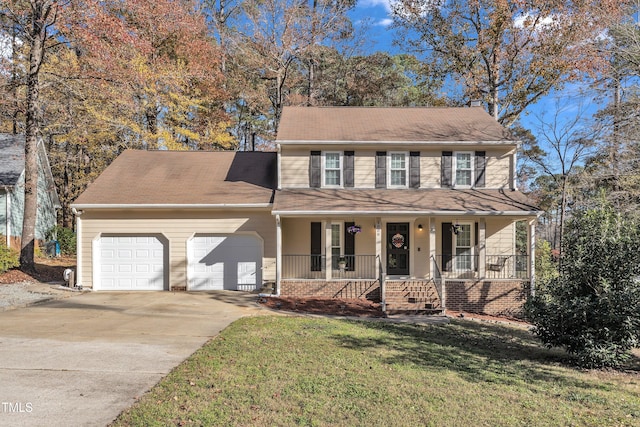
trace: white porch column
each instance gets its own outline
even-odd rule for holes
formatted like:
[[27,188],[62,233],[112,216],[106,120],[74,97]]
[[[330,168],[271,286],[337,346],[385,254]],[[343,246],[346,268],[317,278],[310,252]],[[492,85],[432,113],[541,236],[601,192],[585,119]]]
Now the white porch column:
[[[82,209],[79,211],[72,207],[72,211],[76,217],[76,264],[75,279],[75,283],[70,285],[78,287],[82,286],[83,276],[82,266],[83,262],[83,248],[82,244],[83,240],[83,236],[82,221],[81,216],[83,213]],[[92,289],[95,289],[95,283],[92,283]],[[92,267],[95,272],[95,262]],[[93,254],[94,260],[95,258],[95,254]],[[93,253],[93,247],[92,250]]]
[[331,220],[326,220],[325,223],[325,276],[326,280],[331,280],[332,278],[332,227]]
[[538,219],[534,219],[529,222],[528,232],[529,246],[529,266],[530,288],[530,292],[532,296],[535,296],[535,252],[536,248],[535,241],[535,226]]
[[282,273],[282,240],[281,219],[279,215],[276,215],[276,251],[277,249],[276,258],[276,285],[275,294],[280,296],[280,284]]
[[434,264],[437,255],[436,248],[436,234],[437,236],[436,219],[432,216],[429,220],[429,274],[431,277],[435,277]]
[[[375,218],[375,230],[376,234],[375,241],[376,261],[378,261],[384,265],[382,255],[382,231],[381,218]],[[378,270],[379,263],[376,267]]]
[[478,225],[478,230],[479,234],[478,239],[478,275],[480,279],[484,278],[486,275],[486,218],[480,218]]

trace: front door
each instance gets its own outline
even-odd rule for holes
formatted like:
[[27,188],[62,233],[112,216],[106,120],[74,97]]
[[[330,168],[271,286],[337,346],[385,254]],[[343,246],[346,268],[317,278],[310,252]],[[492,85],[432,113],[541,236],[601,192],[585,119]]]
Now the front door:
[[409,223],[387,223],[387,275],[409,275]]

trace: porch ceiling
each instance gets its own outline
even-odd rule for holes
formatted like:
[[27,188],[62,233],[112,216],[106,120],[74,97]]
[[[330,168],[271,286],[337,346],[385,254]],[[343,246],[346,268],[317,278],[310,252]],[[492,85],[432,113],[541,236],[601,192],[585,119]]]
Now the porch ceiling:
[[448,189],[287,189],[276,191],[273,210],[273,214],[286,215],[349,214],[357,213],[364,215],[395,214],[453,215],[501,215],[536,216],[541,213],[540,209],[532,204],[527,196],[518,191],[468,189],[464,190]]

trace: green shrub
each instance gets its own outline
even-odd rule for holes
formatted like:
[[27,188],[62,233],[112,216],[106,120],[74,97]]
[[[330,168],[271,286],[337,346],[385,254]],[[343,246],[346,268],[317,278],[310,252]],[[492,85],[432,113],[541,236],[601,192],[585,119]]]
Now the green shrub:
[[640,340],[640,221],[635,217],[618,214],[607,204],[594,209],[574,212],[572,220],[567,223],[564,244],[564,253],[559,276],[553,277],[526,304],[527,317],[535,325],[535,332],[545,344],[564,348],[575,357],[578,364],[584,367],[618,367],[629,357],[631,348],[638,347]]
[[0,273],[3,273],[12,268],[19,267],[19,252],[13,249],[7,247],[4,242],[0,242]]
[[60,250],[63,255],[76,255],[76,235],[74,231],[68,228],[61,227],[56,225],[47,235],[47,240],[57,240],[60,246]]

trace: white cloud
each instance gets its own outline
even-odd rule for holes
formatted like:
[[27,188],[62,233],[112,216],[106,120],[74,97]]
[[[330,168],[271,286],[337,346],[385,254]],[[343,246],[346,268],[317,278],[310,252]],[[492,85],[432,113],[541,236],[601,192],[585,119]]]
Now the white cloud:
[[358,6],[367,7],[375,7],[380,6],[384,7],[387,12],[391,12],[391,0],[364,0],[360,2],[358,2]]
[[393,22],[394,21],[390,18],[386,18],[381,20],[375,25],[379,26],[386,27],[390,26]]
[[514,19],[514,26],[517,28],[524,28],[526,24],[528,26],[535,25],[536,30],[544,29],[550,27],[554,22],[554,16],[549,16],[539,19],[538,22],[534,22],[538,17],[529,13],[526,13],[519,16]]

